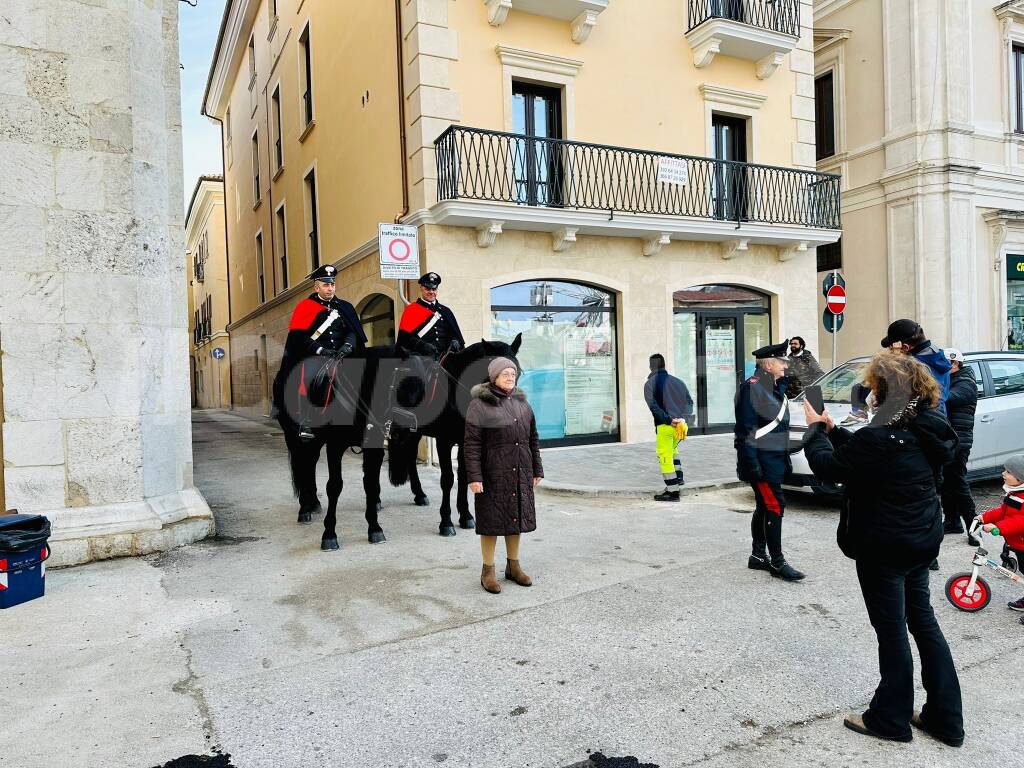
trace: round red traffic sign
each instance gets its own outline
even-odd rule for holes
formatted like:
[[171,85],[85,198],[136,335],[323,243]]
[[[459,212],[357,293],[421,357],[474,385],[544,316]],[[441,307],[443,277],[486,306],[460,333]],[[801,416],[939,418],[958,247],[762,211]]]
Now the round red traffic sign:
[[847,295],[844,287],[837,284],[829,289],[826,295],[826,304],[829,311],[835,315],[840,315],[845,311],[847,304]]
[[399,238],[393,239],[388,248],[389,254],[393,260],[400,262],[406,261],[411,256],[411,248],[408,242]]

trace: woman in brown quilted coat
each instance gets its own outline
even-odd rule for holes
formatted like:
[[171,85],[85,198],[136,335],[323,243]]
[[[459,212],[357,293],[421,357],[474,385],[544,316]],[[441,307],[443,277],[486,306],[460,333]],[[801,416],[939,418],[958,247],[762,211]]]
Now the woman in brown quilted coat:
[[534,489],[541,481],[543,474],[535,417],[523,391],[516,386],[518,371],[516,364],[508,358],[495,358],[488,367],[489,383],[475,386],[467,413],[464,452],[469,488],[475,495],[476,531],[480,536],[483,564],[481,584],[486,591],[500,594],[501,586],[495,575],[495,550],[498,536],[505,536],[507,560],[504,577],[522,586],[532,586],[532,579],[522,570],[519,560],[520,533],[536,530]]

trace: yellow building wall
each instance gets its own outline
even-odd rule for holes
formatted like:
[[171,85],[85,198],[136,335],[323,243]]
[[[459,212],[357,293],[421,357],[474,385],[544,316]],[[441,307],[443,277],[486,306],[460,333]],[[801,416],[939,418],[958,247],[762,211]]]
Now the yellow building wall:
[[459,60],[451,63],[451,87],[459,94],[463,125],[496,130],[505,130],[503,67],[495,49],[499,45],[583,61],[575,80],[575,129],[569,139],[689,155],[711,156],[704,99],[698,87],[703,83],[757,93],[768,97],[756,115],[753,162],[792,166],[792,143],[796,138],[791,99],[795,92],[795,76],[785,62],[770,79],[757,80],[754,62],[720,55],[705,69],[696,69],[686,37],[686,3],[678,0],[646,0],[642,2],[610,3],[587,41],[582,45],[571,42],[568,22],[513,10],[502,27],[490,27],[483,2],[457,2],[448,5],[449,25],[459,33]]

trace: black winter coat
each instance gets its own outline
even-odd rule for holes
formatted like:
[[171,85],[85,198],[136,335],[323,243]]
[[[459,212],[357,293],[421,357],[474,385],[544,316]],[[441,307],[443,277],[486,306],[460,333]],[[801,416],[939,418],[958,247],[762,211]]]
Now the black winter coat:
[[490,384],[480,384],[472,388],[472,399],[467,411],[463,454],[466,464],[467,482],[483,482],[483,493],[475,494],[476,530],[478,535],[493,536],[515,535],[537,529],[533,477],[544,477],[534,414],[523,391],[517,387],[510,395]]
[[972,368],[964,367],[955,373],[951,374],[949,391],[946,403],[949,422],[959,438],[959,450],[968,452],[973,444],[974,424],[978,398],[977,381]]
[[848,521],[849,530],[845,532],[858,560],[912,566],[932,560],[937,556],[943,536],[943,520],[937,487],[943,466],[952,460],[957,444],[957,437],[945,419],[936,410],[926,409],[915,416],[892,425],[871,424],[854,433],[838,426],[828,435],[821,425],[814,425],[804,436],[805,455],[815,476],[824,481],[845,484],[844,521]]
[[[782,483],[786,474],[793,469],[789,453],[790,416],[788,408],[783,408],[787,383],[785,378],[775,381],[771,374],[759,369],[754,376],[742,383],[736,392],[735,407],[734,446],[737,452],[737,478],[745,482],[757,482]],[[758,430],[770,426],[781,413],[782,419],[761,437],[757,437]]]

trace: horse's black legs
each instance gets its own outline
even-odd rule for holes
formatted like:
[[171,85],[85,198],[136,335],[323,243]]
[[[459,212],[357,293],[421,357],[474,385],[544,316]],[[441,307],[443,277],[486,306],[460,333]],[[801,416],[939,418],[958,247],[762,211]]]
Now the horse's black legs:
[[437,443],[441,473],[442,504],[440,510],[440,519],[439,532],[441,536],[455,536],[456,532],[451,517],[451,510],[450,497],[455,478],[452,463],[452,444],[438,439]]
[[430,504],[429,499],[423,489],[418,475],[417,462],[417,458],[418,450],[414,450],[409,457],[409,465],[408,469],[410,486],[414,496],[414,503],[418,506],[424,507]]
[[464,455],[463,446],[460,442],[458,445],[457,457],[458,461],[457,468],[457,479],[458,483],[457,488],[456,504],[459,512],[459,524],[462,529],[475,529],[475,520],[469,510],[468,495],[468,485],[466,469],[464,461]]
[[337,504],[343,488],[342,467],[342,459],[345,446],[335,441],[329,441],[327,445],[327,456],[329,475],[327,486],[328,508],[324,523],[324,531],[321,544],[321,550],[337,550],[339,546],[336,530],[336,520]]
[[310,524],[314,513],[321,511],[321,506],[316,491],[316,466],[318,462],[322,443],[319,439],[315,441],[303,441],[298,436],[297,426],[291,435],[286,431],[286,440],[289,450],[294,488],[298,496],[300,505],[297,521],[302,524]]
[[384,458],[384,449],[364,448],[363,455],[363,484],[366,502],[365,516],[368,526],[368,540],[372,545],[386,541],[385,535],[378,521],[379,499],[381,489],[380,482],[380,474]]

